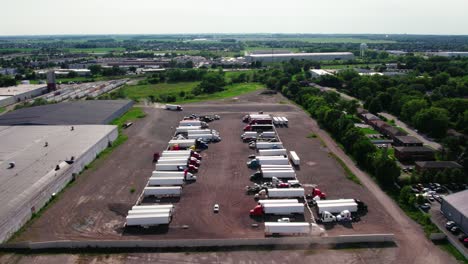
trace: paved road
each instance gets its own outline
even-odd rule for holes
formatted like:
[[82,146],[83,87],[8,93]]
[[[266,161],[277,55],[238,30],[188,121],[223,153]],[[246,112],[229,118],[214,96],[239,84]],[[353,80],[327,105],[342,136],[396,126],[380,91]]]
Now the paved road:
[[437,150],[441,149],[441,145],[438,143],[434,141],[430,140],[417,132],[406,124],[398,119],[398,118],[390,114],[386,113],[378,113],[381,115],[390,120],[391,119],[395,120],[395,124],[401,127],[406,131],[412,136],[417,138],[421,141],[426,145],[430,146],[432,148]]

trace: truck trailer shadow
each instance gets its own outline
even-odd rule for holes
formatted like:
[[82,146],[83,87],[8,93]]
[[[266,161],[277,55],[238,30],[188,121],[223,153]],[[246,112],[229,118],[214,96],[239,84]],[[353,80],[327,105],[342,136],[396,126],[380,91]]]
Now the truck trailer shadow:
[[148,227],[132,226],[121,227],[120,230],[116,230],[116,231],[120,231],[122,234],[122,236],[132,236],[136,235],[140,236],[151,235],[160,235],[167,234],[169,231],[169,226],[167,223],[166,225],[152,226]]
[[162,204],[166,204],[177,203],[180,201],[180,197],[159,197],[159,198],[151,196],[146,196],[148,197],[144,197],[141,202],[143,206],[145,204],[151,205],[149,204],[157,204],[155,203]]

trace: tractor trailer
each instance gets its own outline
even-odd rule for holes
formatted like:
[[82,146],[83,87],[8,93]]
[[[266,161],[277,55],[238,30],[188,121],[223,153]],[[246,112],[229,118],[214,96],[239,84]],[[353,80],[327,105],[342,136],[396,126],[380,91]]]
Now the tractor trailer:
[[265,235],[270,235],[274,236],[281,235],[301,235],[310,234],[311,230],[310,224],[306,222],[265,222]]
[[202,129],[201,126],[180,126],[176,128],[176,133],[188,133],[188,131],[194,130],[198,130]]
[[186,181],[196,180],[197,178],[196,176],[191,173],[190,173],[187,171],[153,171],[151,177],[154,178],[163,177],[167,177],[174,178],[181,177]]
[[304,188],[271,188],[270,190],[269,188],[267,193],[269,198],[299,198],[304,197],[305,193],[305,192]]
[[284,148],[282,142],[251,142],[249,145],[250,148],[255,148],[259,150],[264,149],[282,149]]
[[129,226],[144,226],[142,227],[150,226],[165,225],[170,223],[171,219],[171,215],[169,214],[145,214],[143,215],[128,215],[126,218],[126,225]]
[[168,214],[172,215],[172,212],[173,210],[169,208],[163,208],[161,209],[155,209],[137,210],[132,210],[128,211],[128,215],[136,215],[153,214]]
[[[267,158],[269,159],[257,157],[256,158],[251,160],[248,163],[247,161],[247,166],[251,169],[257,169],[261,167],[261,165],[287,165],[289,164],[289,160],[288,159],[283,157],[281,158]],[[264,156],[267,157],[275,157],[273,156]]]
[[184,177],[182,176],[180,177],[153,177],[149,178],[148,185],[151,186],[180,186],[184,184]]
[[191,173],[195,173],[198,172],[198,167],[191,165],[187,165],[187,163],[183,164],[156,164],[155,166],[155,170],[158,171],[179,171],[184,172],[182,171],[187,171]]
[[358,211],[358,207],[357,203],[353,201],[353,202],[338,203],[324,204],[317,204],[317,210],[320,215],[324,212],[328,212],[333,214],[337,214],[343,211],[347,210],[353,213]]
[[181,195],[182,187],[178,186],[176,187],[145,187],[143,192],[145,197],[146,196],[165,197],[178,197]]
[[217,142],[221,141],[221,137],[218,135],[213,134],[209,133],[211,134],[188,134],[188,139],[200,139],[207,142]]
[[291,169],[263,169],[259,171],[258,171],[250,176],[250,179],[254,180],[261,179],[270,179],[274,177],[278,178],[282,178],[295,179],[296,177],[295,171]]
[[261,149],[257,152],[259,152],[259,156],[286,156],[287,154],[287,150],[285,149]]
[[267,214],[280,215],[302,214],[304,214],[304,205],[299,203],[289,203],[291,204],[282,203],[278,204],[272,203],[273,204],[268,204],[258,205],[251,210],[250,211],[250,216],[263,216]]
[[258,204],[262,205],[265,204],[280,204],[282,203],[287,204],[294,203],[298,203],[300,202],[296,199],[263,199],[258,201]]
[[170,204],[153,204],[151,205],[137,205],[133,206],[131,210],[148,210],[155,209],[153,210],[162,209],[170,209],[171,211],[174,210],[174,205]]
[[181,111],[184,109],[179,105],[170,104],[166,104],[165,107],[166,110]]
[[195,126],[203,128],[207,128],[209,127],[207,123],[199,120],[182,120],[184,121],[180,121],[179,124],[180,127],[187,126]]

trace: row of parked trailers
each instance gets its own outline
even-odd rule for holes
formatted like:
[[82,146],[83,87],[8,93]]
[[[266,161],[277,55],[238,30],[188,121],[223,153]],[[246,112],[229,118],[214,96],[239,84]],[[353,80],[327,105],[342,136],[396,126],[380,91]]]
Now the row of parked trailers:
[[[262,113],[260,114],[251,114],[244,116],[243,121],[250,124],[244,128],[244,133],[240,137],[246,142],[250,142],[250,147],[257,150],[257,154],[250,156],[251,160],[247,162],[247,166],[252,169],[259,169],[251,176],[251,180],[269,180],[276,184],[284,183],[280,179],[286,180],[290,183],[298,183],[294,166],[300,166],[300,160],[298,156],[294,151],[288,152],[281,142],[274,125],[288,125],[288,120],[284,117],[274,117]],[[250,211],[250,216],[255,217],[261,217],[267,215],[285,215],[304,214],[305,206],[299,199],[305,198],[305,189],[300,188],[270,188],[260,191],[265,199],[258,200],[258,205]],[[320,229],[314,224],[310,224],[306,222],[265,222],[265,235],[295,235],[299,234],[304,235],[309,234]],[[256,197],[262,197],[257,194]]]
[[[182,190],[182,186],[188,181],[194,181],[198,178],[193,174],[197,172],[201,162],[201,155],[195,151],[197,143],[195,139],[183,140],[172,139],[168,143],[167,149],[160,154],[155,155],[155,169],[150,177],[146,186],[143,191],[142,197],[151,196],[160,198],[167,197],[177,197],[181,196]],[[154,204],[152,205],[137,205],[132,207],[127,216],[127,226],[141,226],[145,227],[150,226],[169,224],[171,220],[174,209],[174,205],[170,204]],[[188,122],[181,121],[179,126],[185,126]],[[191,120],[198,125],[197,120]],[[175,135],[179,134],[176,130]]]

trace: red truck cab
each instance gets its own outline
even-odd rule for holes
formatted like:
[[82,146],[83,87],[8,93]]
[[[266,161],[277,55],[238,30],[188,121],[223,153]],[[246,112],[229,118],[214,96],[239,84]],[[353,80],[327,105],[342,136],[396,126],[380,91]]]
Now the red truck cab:
[[203,159],[202,158],[201,155],[197,152],[193,151],[191,154],[191,157],[193,157],[199,160]]
[[263,207],[260,205],[258,205],[251,210],[250,211],[250,216],[263,216],[264,214]]
[[243,130],[244,131],[251,131],[252,130],[252,126],[250,125],[248,125],[244,127]]
[[319,196],[321,199],[325,199],[326,197],[326,193],[322,192],[321,190],[317,188],[313,188],[311,194],[312,194],[312,198],[313,197]]

